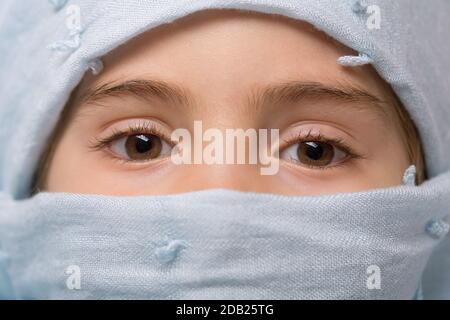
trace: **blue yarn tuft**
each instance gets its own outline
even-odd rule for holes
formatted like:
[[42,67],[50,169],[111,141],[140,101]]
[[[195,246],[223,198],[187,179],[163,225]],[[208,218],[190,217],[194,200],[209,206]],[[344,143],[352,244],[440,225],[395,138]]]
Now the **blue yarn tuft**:
[[367,5],[366,1],[362,0],[356,0],[352,6],[352,11],[356,13],[365,13],[367,9],[368,5]]
[[49,1],[53,6],[56,11],[59,11],[61,9],[67,4],[68,0],[49,0]]
[[436,239],[442,239],[448,233],[450,229],[450,225],[445,221],[441,219],[431,219],[427,224],[425,229],[428,234],[432,237]]
[[347,66],[351,67],[360,66],[373,63],[373,61],[368,55],[361,53],[357,56],[343,56],[338,59],[338,62],[340,65]]
[[403,177],[403,184],[409,186],[415,186],[416,184],[416,169],[415,165],[410,165],[405,171]]
[[97,75],[101,73],[103,69],[103,63],[101,59],[97,58],[97,59],[92,60],[88,63],[88,67],[91,71],[93,75]]
[[164,263],[168,263],[174,260],[178,255],[181,250],[186,248],[188,247],[188,243],[186,241],[182,240],[166,240],[166,244],[164,246],[156,248],[155,251],[156,258],[161,262]]

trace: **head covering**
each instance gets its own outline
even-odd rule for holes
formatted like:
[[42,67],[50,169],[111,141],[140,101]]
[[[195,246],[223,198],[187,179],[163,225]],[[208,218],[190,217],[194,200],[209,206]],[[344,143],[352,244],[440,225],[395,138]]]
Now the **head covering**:
[[10,259],[6,263],[12,283],[10,297],[34,299],[106,299],[117,298],[152,299],[410,299],[420,294],[420,277],[433,249],[446,233],[440,229],[446,212],[439,209],[442,204],[450,206],[450,198],[443,195],[450,187],[449,177],[440,183],[421,187],[407,186],[364,193],[344,193],[331,196],[308,196],[304,197],[249,193],[218,189],[174,195],[123,197],[53,193],[41,193],[30,199],[10,204],[14,211],[8,210],[9,216],[0,215],[0,241]]
[[[98,1],[88,0],[17,1],[6,0],[0,4],[0,190],[5,198],[22,199],[29,195],[33,175],[40,157],[62,110],[72,91],[81,80],[87,70],[100,71],[102,56],[139,34],[197,11],[208,9],[238,9],[281,15],[308,22],[358,53],[358,57],[344,57],[337,62],[350,66],[367,63],[371,63],[383,79],[391,86],[403,103],[417,126],[422,140],[428,174],[430,178],[438,178],[450,170],[450,141],[450,109],[447,95],[450,91],[450,44],[448,40],[450,3],[445,0],[424,1],[418,0],[375,0],[371,1],[353,0],[241,0],[237,1],[221,0],[179,0],[175,1],[157,0],[152,1],[130,0]],[[441,190],[442,179],[431,179],[436,186],[425,190],[423,201],[429,201],[432,191]],[[373,14],[379,14],[380,28],[373,28],[368,25]],[[81,14],[80,26],[67,18],[78,10]],[[441,216],[443,208],[436,204],[432,215]],[[442,259],[437,258],[437,266],[443,266]],[[9,209],[14,208],[13,204],[5,200]],[[429,281],[440,282],[434,277]],[[445,198],[445,191],[440,197]]]
[[[293,1],[255,0],[229,1],[212,0],[148,1],[129,0],[101,1],[51,1],[37,0],[22,2],[6,0],[1,3],[0,10],[0,82],[0,143],[2,150],[0,157],[0,188],[18,198],[29,194],[31,180],[39,157],[71,92],[81,80],[85,72],[98,58],[142,32],[197,11],[207,9],[235,8],[283,15],[308,22],[337,40],[360,53],[368,56],[379,73],[392,87],[403,102],[418,127],[422,138],[428,173],[432,177],[450,169],[450,136],[448,128],[450,121],[450,111],[447,94],[450,90],[450,44],[448,40],[449,21],[448,16],[450,4],[445,0],[436,0],[431,3],[418,0],[382,1],[303,0]],[[370,16],[364,8],[377,5],[380,10],[380,29],[367,27]],[[81,29],[70,29],[69,15],[73,14],[77,7],[81,15]]]

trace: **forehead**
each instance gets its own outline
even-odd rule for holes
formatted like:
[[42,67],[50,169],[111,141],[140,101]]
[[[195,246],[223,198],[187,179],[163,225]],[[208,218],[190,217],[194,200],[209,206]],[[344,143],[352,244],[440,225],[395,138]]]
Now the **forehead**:
[[177,84],[192,92],[199,101],[227,103],[241,99],[253,89],[282,81],[298,81],[319,82],[329,85],[344,83],[362,88],[377,96],[384,97],[392,95],[390,89],[370,66],[347,68],[340,66],[336,61],[342,55],[354,54],[351,49],[345,47],[306,23],[279,16],[233,10],[212,10],[197,13],[142,34],[113,51],[104,58],[105,70],[99,77],[88,76],[82,86],[87,87],[97,87],[108,82],[150,78]]

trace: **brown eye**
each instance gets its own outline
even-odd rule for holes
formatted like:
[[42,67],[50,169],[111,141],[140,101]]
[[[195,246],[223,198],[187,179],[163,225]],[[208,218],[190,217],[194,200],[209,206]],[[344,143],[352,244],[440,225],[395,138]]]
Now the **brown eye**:
[[295,144],[289,147],[281,153],[280,157],[285,158],[301,165],[302,164],[311,167],[325,167],[341,161],[349,155],[346,152],[336,147],[330,143],[318,141],[303,141]]
[[136,135],[128,136],[125,143],[125,146],[127,154],[131,159],[139,160],[148,159],[153,159],[159,156],[161,151],[162,147],[161,139],[154,135],[148,135],[140,134]]
[[312,142],[303,142],[299,143],[297,150],[298,160],[302,163],[310,165],[319,166],[324,166],[329,165],[332,161],[334,157],[334,147],[327,143],[310,141]]
[[170,147],[167,142],[166,142],[159,137],[155,135],[149,134],[135,134],[137,135],[132,135],[121,138],[111,143],[111,150],[122,158],[133,161],[143,161],[155,159],[162,156],[171,153],[167,150],[171,148]]

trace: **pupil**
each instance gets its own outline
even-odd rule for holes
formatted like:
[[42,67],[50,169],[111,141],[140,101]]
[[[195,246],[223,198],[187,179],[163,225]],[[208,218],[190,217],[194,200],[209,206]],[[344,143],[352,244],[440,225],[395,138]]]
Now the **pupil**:
[[315,142],[307,142],[305,143],[307,146],[305,151],[307,156],[307,157],[313,160],[319,160],[323,157],[324,151],[324,150],[320,145]]
[[160,138],[154,135],[148,134],[139,134],[137,135],[129,136],[125,142],[125,146],[127,155],[130,159],[139,160],[147,160],[156,158],[160,155],[162,148],[162,143]]
[[152,139],[144,135],[138,135],[140,136],[136,136],[136,151],[139,153],[145,153],[149,152],[152,148],[153,146]]

